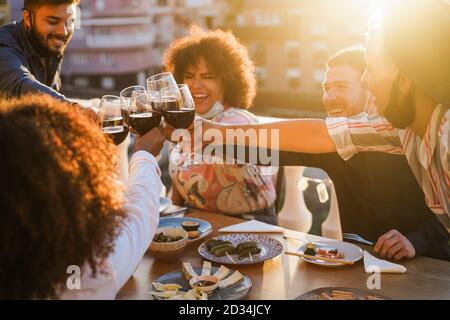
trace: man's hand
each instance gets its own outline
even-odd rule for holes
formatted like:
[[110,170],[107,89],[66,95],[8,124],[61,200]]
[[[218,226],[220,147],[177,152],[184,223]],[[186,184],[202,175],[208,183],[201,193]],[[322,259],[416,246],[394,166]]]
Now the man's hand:
[[390,259],[399,260],[406,258],[410,259],[415,257],[415,249],[409,240],[398,231],[396,230],[391,230],[378,238],[377,242],[374,247],[374,252],[379,252],[382,257],[385,257]]
[[165,136],[164,136],[160,127],[156,127],[151,130],[143,136],[138,136],[135,143],[134,148],[134,153],[141,150],[146,151],[150,153],[156,157],[160,152],[163,146],[165,140]]

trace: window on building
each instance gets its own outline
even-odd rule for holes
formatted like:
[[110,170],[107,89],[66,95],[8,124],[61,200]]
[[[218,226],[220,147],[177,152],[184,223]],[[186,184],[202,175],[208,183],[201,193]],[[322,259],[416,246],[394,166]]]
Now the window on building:
[[328,28],[326,24],[317,22],[311,25],[311,34],[314,36],[326,36],[328,33]]
[[168,6],[168,1],[166,0],[157,0],[157,6],[162,7]]
[[258,87],[263,87],[266,85],[267,75],[267,71],[265,67],[256,67],[255,73],[256,75],[257,83]]
[[250,47],[250,52],[253,60],[256,66],[262,66],[266,65],[266,52],[265,48],[264,43],[257,42],[253,42]]
[[285,48],[287,61],[287,65],[291,67],[294,67],[299,65],[300,61],[300,42],[295,40],[290,40],[292,41],[287,41],[285,44]]
[[113,62],[113,58],[111,53],[101,53],[99,57],[100,64],[103,65],[111,65]]
[[286,71],[286,75],[288,87],[291,89],[298,89],[300,85],[301,71],[299,68],[288,68]]
[[74,78],[74,84],[75,86],[80,88],[84,88],[88,87],[90,83],[89,82],[89,78],[83,76],[79,76]]
[[211,30],[215,28],[214,19],[214,17],[212,16],[208,16],[204,17],[205,22],[205,26],[209,29]]
[[95,4],[96,10],[101,11],[105,9],[105,0],[96,0]]
[[315,69],[314,72],[314,78],[315,82],[321,86],[325,78],[325,72],[323,68],[319,69]]
[[113,77],[103,77],[101,81],[102,88],[107,89],[113,89],[115,85],[115,82]]

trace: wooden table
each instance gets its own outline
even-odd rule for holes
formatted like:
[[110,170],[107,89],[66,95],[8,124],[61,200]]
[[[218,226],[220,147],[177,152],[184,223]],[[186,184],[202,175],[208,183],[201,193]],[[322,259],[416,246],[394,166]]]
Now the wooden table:
[[[362,259],[354,266],[334,268],[319,267],[305,262],[294,256],[281,255],[271,260],[254,265],[231,267],[250,277],[253,283],[253,288],[246,299],[257,300],[265,300],[292,299],[311,290],[322,287],[347,287],[367,289],[367,280],[371,275],[364,272]],[[374,290],[374,292],[393,299],[450,299],[450,262],[420,257],[415,259],[401,262],[409,270],[404,274],[381,274],[381,290]],[[171,263],[165,263],[155,260],[150,254],[146,254],[133,276],[118,293],[117,299],[153,299],[148,292],[152,282],[163,275],[181,268],[181,261],[190,263],[194,266],[201,266],[203,261],[197,250],[201,241],[187,246],[179,260]],[[223,227],[242,222],[241,219],[205,212],[195,211],[186,216],[199,218],[210,222],[214,230],[211,236],[217,235],[216,231]],[[287,240],[288,249],[294,250],[302,243],[296,240]],[[308,241],[316,241],[324,238],[306,235]],[[302,233],[290,232],[289,235],[298,236],[306,236]]]

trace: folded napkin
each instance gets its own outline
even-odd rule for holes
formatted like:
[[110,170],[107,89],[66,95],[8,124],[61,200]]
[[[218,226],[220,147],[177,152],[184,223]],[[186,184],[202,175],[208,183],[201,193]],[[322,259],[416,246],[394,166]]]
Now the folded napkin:
[[219,229],[218,232],[237,233],[283,233],[285,229],[283,228],[255,220],[250,220],[244,222]]
[[398,264],[392,263],[388,261],[379,259],[375,257],[366,251],[364,251],[364,264],[365,272],[368,273],[378,272],[385,273],[404,273],[408,270],[403,266]]

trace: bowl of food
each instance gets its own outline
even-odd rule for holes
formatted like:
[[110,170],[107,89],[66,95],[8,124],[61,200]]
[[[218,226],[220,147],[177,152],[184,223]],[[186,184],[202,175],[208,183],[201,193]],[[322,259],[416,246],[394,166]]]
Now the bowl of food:
[[155,235],[149,249],[150,252],[155,258],[166,261],[172,261],[176,260],[183,251],[187,244],[188,236],[187,232],[181,228],[171,227],[166,227],[162,228],[158,228],[155,233]]
[[188,237],[189,239],[193,239],[199,237],[200,233],[199,229],[198,231],[200,225],[198,222],[194,221],[183,221],[182,224],[182,228],[186,231],[188,232]]
[[205,292],[206,293],[214,291],[218,286],[219,282],[219,280],[217,277],[209,275],[205,275],[201,276],[193,277],[189,282],[190,286],[194,289]]

